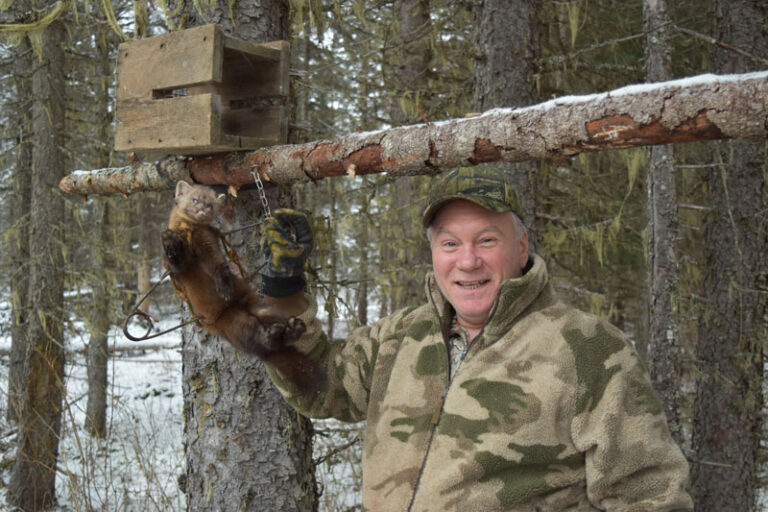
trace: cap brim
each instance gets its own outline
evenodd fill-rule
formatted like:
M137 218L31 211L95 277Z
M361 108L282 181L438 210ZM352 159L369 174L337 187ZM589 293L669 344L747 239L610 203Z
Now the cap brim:
M478 198L471 196L457 194L442 198L428 207L425 211L422 218L422 222L424 229L428 228L438 211L448 203L457 200L463 200L471 202L490 211L499 212L512 211L512 208L504 202L489 198Z

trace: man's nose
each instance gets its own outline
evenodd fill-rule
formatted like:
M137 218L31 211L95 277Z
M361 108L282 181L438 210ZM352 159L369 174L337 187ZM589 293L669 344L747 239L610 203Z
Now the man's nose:
M457 262L458 268L462 270L473 270L480 266L481 260L475 247L469 246L464 246L461 250Z

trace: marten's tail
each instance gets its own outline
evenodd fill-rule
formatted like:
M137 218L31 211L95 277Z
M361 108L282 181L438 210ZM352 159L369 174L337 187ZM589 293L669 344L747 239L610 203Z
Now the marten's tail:
M278 349L261 355L261 359L278 370L280 374L297 386L302 393L310 393L326 390L327 381L325 371L319 366L317 362L290 346L285 346Z

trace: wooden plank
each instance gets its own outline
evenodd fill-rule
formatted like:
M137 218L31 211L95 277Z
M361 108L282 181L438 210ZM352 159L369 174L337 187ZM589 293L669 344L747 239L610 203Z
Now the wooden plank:
M265 43L255 43L226 36L224 35L223 42L224 49L233 50L237 52L248 54L259 60L279 62L283 50L281 44L288 44L283 41L277 41Z
M119 151L134 150L160 150L171 153L180 148L199 148L218 144L220 139L221 109L219 97L210 93L158 100L145 99L125 100L118 104L118 117L116 129L115 149Z
M120 45L118 56L118 82L117 95L118 101L127 99L152 97L152 91L184 87L214 81L221 81L222 77L223 49L221 29L214 24L191 29L124 43Z
M257 149L275 145L275 140L271 138L265 138L242 136L223 134L220 139L221 143L212 150L209 148L202 148L193 152L186 151L182 154L189 155L198 155L216 153L226 153L240 150Z
M271 141L271 144L277 144L285 140L287 133L287 125L285 113L285 107L278 105L273 106L253 107L241 109L233 109L225 110L222 114L222 131L228 135L237 135Z
M290 60L290 44L286 41L275 41L277 42L270 43L280 50L282 55L281 57L279 66L277 70L277 75L279 82L277 94L288 97L289 93L289 82Z
M161 154L165 155L170 154L188 156L195 156L232 153L230 152L257 149L269 146L274 145L274 141L249 137L233 136L225 134L221 136L219 143L202 146L188 146L176 148L166 148L151 150L144 150L156 154Z

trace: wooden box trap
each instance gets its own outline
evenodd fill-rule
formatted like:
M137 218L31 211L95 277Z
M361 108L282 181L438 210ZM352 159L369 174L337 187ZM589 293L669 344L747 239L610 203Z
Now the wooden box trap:
M227 37L219 25L206 25L155 37L122 43L119 48L118 63L115 149L119 151L138 150L187 155L254 149L285 142L287 132L285 106L288 90L289 55L287 42L280 41L258 44Z

